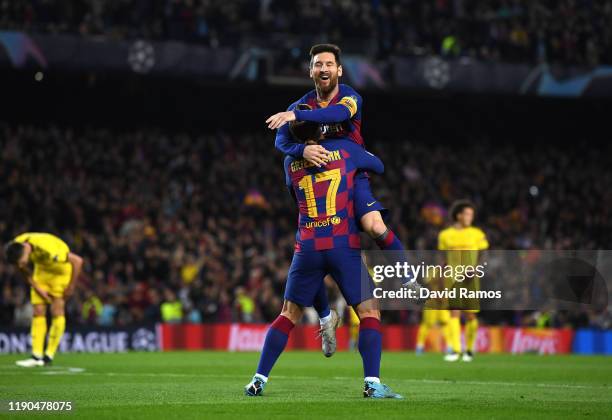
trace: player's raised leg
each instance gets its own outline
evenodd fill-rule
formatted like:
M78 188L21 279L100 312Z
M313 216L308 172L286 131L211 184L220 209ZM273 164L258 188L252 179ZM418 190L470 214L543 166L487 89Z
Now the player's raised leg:
M326 289L324 281L316 294L313 306L319 315L320 323L320 328L318 333L322 341L322 349L323 353L326 357L330 357L335 353L337 345L336 338L336 330L340 324L340 319L335 311L330 309Z
M367 175L360 173L355 178L354 206L355 214L360 223L361 229L371 237L376 243L379 248L384 251L395 251L390 257L390 263L400 263L409 262L407 253L402 243L397 236L386 224L383 217L387 213L387 209L372 195L369 179ZM404 280L407 282L413 278L408 278Z

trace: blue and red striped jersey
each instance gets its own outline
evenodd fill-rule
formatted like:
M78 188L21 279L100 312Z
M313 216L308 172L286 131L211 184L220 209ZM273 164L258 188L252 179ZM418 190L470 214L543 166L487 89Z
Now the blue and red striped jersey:
M321 124L324 134L326 138L346 138L364 147L364 140L361 133L362 121L362 97L351 87L344 84L339 84L339 90L337 95L328 102L318 102L317 97L316 90L313 89L288 107L287 111L294 111L298 104L308 104L312 110L319 110L336 105L345 106L346 112L341 113L342 117L334 122L323 122L331 116L329 114L324 117L320 114L316 119L312 115L307 119L309 111L296 111L296 117L300 114L305 120L317 122ZM291 135L287 123L277 130L275 141L275 147L284 154L293 156L301 159L305 144L296 142ZM337 112L332 113L337 116Z
M354 179L358 170L370 170L377 173L381 173L385 170L382 161L351 140L343 138L321 141L321 145L331 152L331 160L323 167L319 168L305 160L287 156L284 165L287 186L296 200L299 210L298 229L296 235L295 252L341 248L360 248L359 230L354 212Z
M333 105L340 104L346 106L350 112L350 118L342 122L334 123L322 124L322 128L325 138L347 138L364 147L364 140L361 134L362 116L362 98L353 88L345 84L338 84L339 89L338 94L327 103L322 103L317 100L316 90L312 90L302 97L296 104L307 104L313 109L324 108Z

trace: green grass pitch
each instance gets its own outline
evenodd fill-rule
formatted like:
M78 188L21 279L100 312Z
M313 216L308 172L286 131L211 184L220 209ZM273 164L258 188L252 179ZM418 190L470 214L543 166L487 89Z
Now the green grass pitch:
M315 352L288 352L282 355L271 376L263 397L251 398L243 395L243 386L250 380L259 358L257 353L199 352L174 352L170 353L75 354L59 355L54 367L29 369L19 368L13 363L24 356L10 355L0 356L0 397L5 407L0 417L11 416L6 410L7 400L73 401L75 411L67 418L155 418L172 419L201 418L290 418L295 419L334 418L367 419L416 418L513 418L592 419L612 417L612 357L514 355L480 355L471 363L444 363L438 354L416 356L410 353L384 353L382 372L384 382L405 396L406 400L367 400L362 397L361 362L358 353L344 352L327 359ZM15 418L31 417L22 413L11 415ZM65 413L51 417L66 417Z

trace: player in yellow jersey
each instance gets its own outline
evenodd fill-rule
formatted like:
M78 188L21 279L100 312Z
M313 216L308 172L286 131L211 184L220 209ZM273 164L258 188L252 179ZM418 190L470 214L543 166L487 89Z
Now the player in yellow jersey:
M73 293L76 281L82 269L83 259L79 256L71 252L66 243L56 236L46 233L37 233L30 232L19 235L5 246L5 255L8 263L13 264L17 267L31 288L31 301L33 308L33 317L31 327L32 349L32 355L29 359L18 361L17 365L24 367L33 367L51 364L65 329L65 300ZM46 350L44 349L45 339L47 335L47 325L46 312L49 304L52 318Z
M488 249L489 245L485 233L479 228L472 226L475 213L475 206L468 200L458 200L451 206L450 215L453 224L439 233L438 240L438 249L446 252L446 264L453 266L463 265L468 266L477 266L480 251ZM451 308L458 307L462 309L451 309L451 316L448 325L448 337L452 351L444 357L446 361L457 361L461 356L461 312L465 313L465 332L466 350L461 359L467 362L472 361L478 326L477 314L479 310L478 300L467 300L450 302ZM463 283L457 283L454 279L450 279L450 287L462 286L478 289L479 285L479 278L474 278Z
M437 298L431 298L426 301L422 312L421 321L417 332L416 355L424 353L426 339L431 328L439 327L445 342L446 349L450 349L450 342L448 333L450 316L450 311L444 308L448 308L448 303L447 299ZM427 280L427 286L429 290L443 290L444 279L440 278L432 278Z

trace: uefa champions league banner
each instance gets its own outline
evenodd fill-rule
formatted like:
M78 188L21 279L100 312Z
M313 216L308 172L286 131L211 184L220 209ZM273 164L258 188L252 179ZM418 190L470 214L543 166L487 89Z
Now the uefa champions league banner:
M238 51L227 48L210 48L171 41L162 42L141 40L119 41L102 38L67 35L30 35L23 32L11 31L0 31L0 65L16 68L28 68L62 70L91 70L125 72L133 72L141 74L165 74L175 76L204 76L212 78L219 77L226 78L238 56Z
M260 64L284 59L282 49L253 47L237 48L212 48L172 41L126 40L119 41L100 37L82 37L70 35L32 35L17 31L0 31L0 67L47 69L58 71L73 70L108 71L188 77L202 77L230 81L236 79L251 81L265 80L274 84L297 85L307 83L307 78L282 73L281 66ZM436 56L422 57L393 57L384 62L374 61L360 55L346 55L344 62L346 82L359 89L370 87L386 90L400 88L424 90L444 90L471 93L525 94L543 96L580 97L612 97L612 66L600 66L593 68L484 62L466 57L447 59Z
M430 57L395 57L392 61L395 86L413 89L429 89L471 93L524 94L541 96L562 97L612 97L612 66L600 66L593 68L581 68L562 66L516 64L478 61L467 57L448 60L435 56Z
M128 327L90 327L84 326L68 327L60 343L59 352L96 353L110 353L132 351L156 351L160 349L158 327L154 324ZM0 354L11 353L31 353L31 348L30 330L26 328L8 328L0 327Z
M264 324L159 324L128 327L84 327L68 328L60 344L59 352L94 353L110 353L132 351L214 350L221 351L261 351L268 326ZM574 330L566 329L496 327L481 326L477 332L476 351L480 353L509 353L562 354L574 351L586 354L602 353L612 354L612 347L585 351L584 331L579 332L579 343L574 340ZM414 351L418 325L383 325L383 348L387 351ZM31 353L31 344L29 330L25 328L0 328L0 354L13 353ZM318 327L310 325L298 325L292 332L287 345L287 350L298 350L321 351L321 342L316 337ZM426 351L443 352L446 347L440 330L432 327L426 340ZM350 336L349 327L343 326L337 330L338 351L350 351ZM610 340L612 345L612 332L609 332Z

